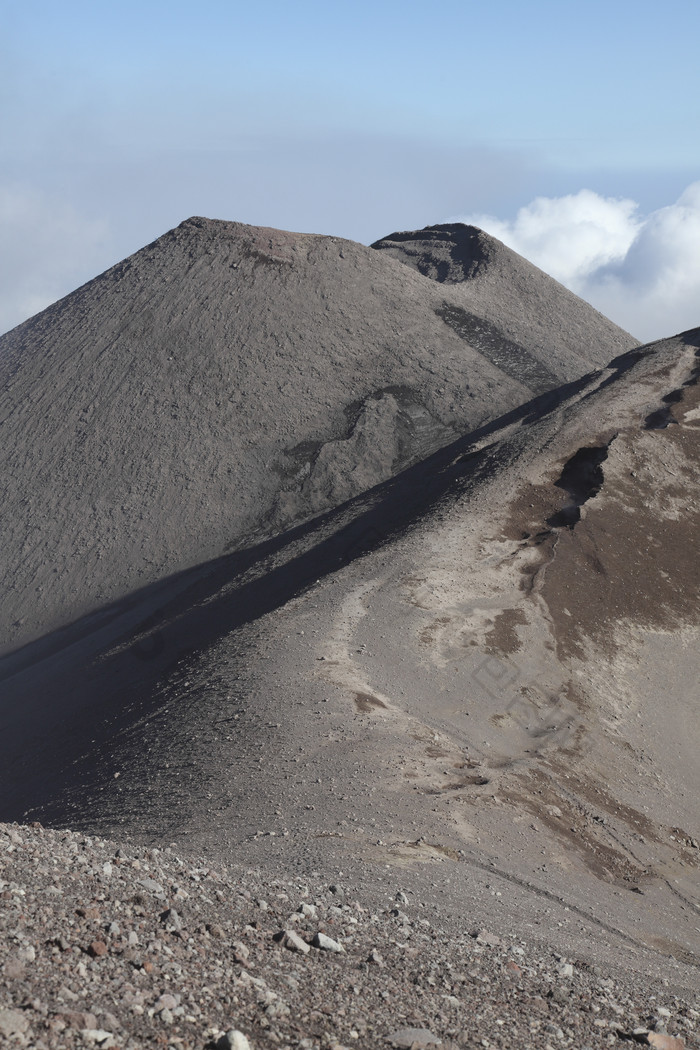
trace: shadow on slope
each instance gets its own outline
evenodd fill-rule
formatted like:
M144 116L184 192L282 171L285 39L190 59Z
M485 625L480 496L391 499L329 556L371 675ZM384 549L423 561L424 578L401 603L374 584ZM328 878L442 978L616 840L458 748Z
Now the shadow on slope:
M69 799L81 798L80 811L98 818L100 789L114 774L112 741L168 701L168 680L222 638L280 607L322 578L406 532L426 514L437 511L441 502L477 486L518 456L518 442L485 441L516 426L528 426L599 386L602 373L597 371L538 397L462 438L380 486L337 509L250 548L224 556L131 594L127 600L105 608L0 660L2 747L0 782L0 821L35 819L80 827ZM620 377L640 358L640 350L613 360L606 382Z

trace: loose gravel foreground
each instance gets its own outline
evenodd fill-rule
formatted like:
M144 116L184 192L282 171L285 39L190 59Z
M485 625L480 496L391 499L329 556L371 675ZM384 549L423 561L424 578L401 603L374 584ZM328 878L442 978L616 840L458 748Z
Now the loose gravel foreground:
M624 1040L669 1050L697 1044L700 1000L678 996L666 981L640 983L639 974L609 971L477 925L457 931L400 887L375 899L339 877L336 885L315 877L276 878L240 867L211 869L205 862L177 857L173 851L124 846L73 832L0 824L0 1046L33 1048L112 1047L133 1050L142 1047L200 1048L299 1047L308 1050L319 1048L398 1046L585 1048L616 1045Z

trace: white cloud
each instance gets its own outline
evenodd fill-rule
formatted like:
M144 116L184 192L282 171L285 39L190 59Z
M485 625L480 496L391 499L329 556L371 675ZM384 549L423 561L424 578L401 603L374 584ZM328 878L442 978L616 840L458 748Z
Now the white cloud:
M0 186L0 242L4 246L0 258L0 333L4 332L41 310L72 288L93 276L103 256L107 230L107 223L80 215L74 207L41 191L18 185Z
M605 198L589 190L558 198L537 198L518 212L512 223L487 215L471 215L459 219L481 227L546 271L640 339L652 340L700 325L700 181L689 186L677 201L644 217L633 200Z

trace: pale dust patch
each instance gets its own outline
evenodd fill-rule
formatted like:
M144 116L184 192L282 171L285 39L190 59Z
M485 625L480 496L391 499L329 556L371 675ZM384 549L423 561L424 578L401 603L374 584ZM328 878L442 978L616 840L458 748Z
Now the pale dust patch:
M451 823L463 842L467 844L473 844L477 842L479 837L478 830L474 824L467 820L463 813L458 810L454 811L455 807L451 807L449 818Z
M357 702L358 697L372 698L372 707L376 710L388 710L394 708L390 698L379 692L368 682L364 672L358 665L351 651L353 647L353 637L361 621L367 614L365 599L380 586L381 580L375 579L355 588L343 601L330 629L323 642L323 660L319 662L319 674L349 694Z
M406 713L397 702L376 688L356 661L353 639L360 624L367 614L367 601L370 594L375 593L382 582L376 579L354 589L342 604L323 645L324 660L319 662L319 674L347 693L357 712L375 719L380 718L400 737L404 746L407 739L417 741L407 760L397 767L400 785L410 780L424 792L441 792L446 779L442 771L447 761L452 770L463 767L465 760L462 749L445 734L428 727L419 719ZM396 786L397 778L393 776L393 781Z
M459 853L454 848L440 843L428 842L423 839L412 841L397 841L389 843L375 844L368 846L367 851L375 860L401 868L405 868L423 864L453 862L458 862L460 858Z

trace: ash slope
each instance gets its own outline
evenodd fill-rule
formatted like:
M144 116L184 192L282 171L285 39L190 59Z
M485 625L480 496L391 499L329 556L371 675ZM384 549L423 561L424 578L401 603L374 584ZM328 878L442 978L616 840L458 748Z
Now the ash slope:
M344 872L380 881L388 870L423 898L439 889L457 923L470 921L473 901L494 897L492 919L589 961L612 960L638 973L671 971L684 987L697 987L700 958L698 724L700 444L700 330L625 354L603 370L471 435L332 515L258 552L258 560L214 562L185 592L143 602L153 618L117 639L111 626L6 678L2 819L33 818L154 843L173 842L210 856L239 857L266 870Z
M311 236L192 218L0 340L0 418L3 433L1 650L6 652L146 585L290 526L345 501L503 412L588 371L636 343L633 339L519 258L482 235L498 270L490 285L488 259L459 284L438 284L381 252L336 238Z
M451 303L461 302L462 311L446 308L444 319L478 346L492 347L492 353L499 354L490 330L492 324L501 336L537 349L536 357L546 359L547 349L551 344L551 328L557 317L566 317L566 327L558 333L557 356L560 362L567 362L570 377L575 374L582 348L587 347L598 365L607 364L611 357L606 355L602 344L598 350L595 345L609 321L553 278L543 279L543 271L477 227L457 223L430 226L419 231L394 233L374 243L373 248L452 290L456 297ZM522 377L529 367L536 369L536 363L523 360L522 355L513 363ZM508 372L508 363L503 354L503 365Z

